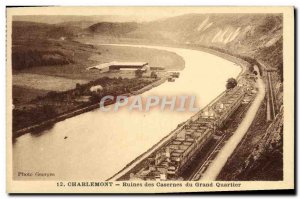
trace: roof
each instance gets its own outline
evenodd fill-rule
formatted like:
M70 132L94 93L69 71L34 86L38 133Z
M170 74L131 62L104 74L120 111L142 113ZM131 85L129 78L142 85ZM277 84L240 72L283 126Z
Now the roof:
M140 67L144 66L148 64L147 62L122 62L112 61L114 62L110 62L101 64L94 66L89 67L85 68L88 70L93 69L99 69L99 70L112 66L121 66L119 67L125 66L123 67L127 66Z
M102 63L104 64L100 64L95 66L88 67L86 68L87 70L94 69L99 69L100 70L108 67L112 64L108 63Z
M149 64L146 62L122 62L112 61L114 62L110 62L110 66L143 66Z

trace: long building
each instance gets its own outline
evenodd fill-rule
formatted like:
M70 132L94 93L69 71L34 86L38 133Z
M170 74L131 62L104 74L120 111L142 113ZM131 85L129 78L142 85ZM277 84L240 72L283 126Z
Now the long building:
M246 92L244 86L236 86L235 88L225 92L221 98L206 109L201 111L197 119L185 125L183 129L180 132L148 158L148 164L135 174L131 174L130 179L133 180L177 180L184 168L189 165L195 154L200 151L213 136L212 136L217 129L222 127L234 112L241 104Z
M143 71L146 71L149 67L147 62L122 62L112 61L114 62L105 63L94 66L92 66L85 69L88 70L99 70L101 73L110 71L115 70L137 70L139 69Z

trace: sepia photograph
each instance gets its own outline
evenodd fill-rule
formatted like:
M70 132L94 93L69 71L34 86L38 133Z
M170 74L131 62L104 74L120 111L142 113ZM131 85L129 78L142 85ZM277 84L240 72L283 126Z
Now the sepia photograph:
M7 114L7 184L9 193L75 193L151 193L289 189L294 189L294 7L221 7L7 7Z

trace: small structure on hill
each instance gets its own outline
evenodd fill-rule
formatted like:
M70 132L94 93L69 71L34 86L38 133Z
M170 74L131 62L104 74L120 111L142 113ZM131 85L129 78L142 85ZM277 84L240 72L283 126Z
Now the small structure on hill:
M104 88L100 85L97 85L90 87L90 91L93 92L100 93L103 89Z

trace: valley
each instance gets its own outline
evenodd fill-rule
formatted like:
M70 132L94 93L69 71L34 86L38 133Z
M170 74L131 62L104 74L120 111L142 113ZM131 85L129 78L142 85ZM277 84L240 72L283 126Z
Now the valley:
M282 14L188 14L146 22L121 21L92 20L88 17L86 22L75 21L62 23L42 23L16 21L14 25L12 55L14 106L14 129L21 129L31 125L37 121L42 122L53 117L86 107L96 102L105 94L112 93L118 95L142 89L166 76L169 71L184 71L186 62L176 53L163 49L169 47L193 50L199 50L205 53L216 54L221 57L233 56L247 62L247 67L251 73L257 67L265 84L271 83L273 87L267 87L272 95L264 98L261 107L255 116L253 122L243 140L244 145L239 145L227 161L217 180L232 180L236 179L249 180L279 180L283 177L281 161L273 167L271 159L268 166L260 168L254 167L256 158L258 158L258 162L268 158L282 160L282 124L283 92L283 62L282 47L283 43L282 26ZM123 71L111 71L104 73L93 71L87 71L85 68L114 61L127 62L147 62L150 68L163 68L160 72L154 71L157 77L151 76L151 70L141 76L133 72ZM272 101L273 112L279 114L271 121L265 121L270 99ZM105 92L100 95L93 95L89 90L90 86L102 86ZM117 46L104 44L122 44L160 46L161 49L127 46ZM279 174L273 178L260 174L270 167ZM203 72L212 65L202 65L202 59L197 61ZM83 102L81 97L94 96L91 101ZM33 112L38 112L32 122L27 119ZM255 170L256 175L247 175ZM272 74L268 73L272 68ZM245 160L248 164L242 164Z

